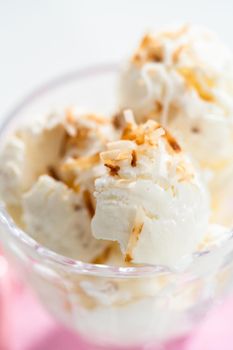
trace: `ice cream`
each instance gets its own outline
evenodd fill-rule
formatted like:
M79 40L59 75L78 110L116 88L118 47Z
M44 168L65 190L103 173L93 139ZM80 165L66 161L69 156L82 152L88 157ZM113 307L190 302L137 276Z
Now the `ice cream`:
M169 30L147 35L143 38L139 47L121 75L119 93L119 102L122 107L130 107L135 111L138 122L150 118L154 118L178 134L180 140L196 159L206 166L216 166L232 158L233 144L232 140L233 130L233 104L232 100L233 92L233 60L231 52L208 30L193 26L184 26L172 31Z
M117 134L110 120L102 116L88 113L82 114L73 108L68 110L49 114L30 124L20 127L13 136L9 137L1 151L0 160L3 165L0 169L0 190L1 196L15 220L22 228L41 244L65 256L90 262L99 256L109 243L96 240L91 233L90 223L95 210L95 201L93 195L94 181L104 170L99 158L99 152L104 149L107 141L114 140Z
M137 263L157 264L171 266L176 265L183 258L193 253L206 232L209 218L208 201L208 196L197 173L189 160L183 153L178 143L167 131L156 122L151 120L145 123L137 125L133 120L131 112L127 110L126 115L127 122L121 140L108 144L108 150L101 153L101 159L106 168L106 172L96 180L95 184L97 205L95 215L92 222L93 235L99 239L118 241L126 261Z
M9 135L0 151L0 195L7 209L23 232L16 227L4 210L0 209L0 235L5 251L9 251L48 309L67 325L95 344L89 348L102 347L154 347L174 337L180 337L193 328L215 299L223 295L232 285L232 262L233 240L229 227L213 224L213 208L224 203L218 199L229 190L222 186L231 183L232 135L231 95L232 87L232 63L229 52L206 30L185 26L179 29L146 36L121 77L120 108L131 105L135 111L137 124L131 111L115 110L114 119L70 109L52 113L17 129L13 135ZM95 70L91 70L96 80L93 85L89 75L85 84L85 96L90 84L90 105L98 84L95 103L99 96L109 105L114 101L105 96L108 79L96 79ZM209 190L212 196L212 208L209 208ZM208 178L208 187L203 178ZM54 255L54 251L62 255Z
M48 172L48 168L53 166L57 163L59 155L59 148L65 135L65 131L58 123L52 126L42 125L38 123L28 126L22 129L19 129L12 137L8 139L5 146L1 149L0 160L4 166L1 166L0 173L0 188L1 196L8 205L20 205L21 196L23 192L29 189L39 175Z
M70 189L63 183L55 180L47 175L42 175L29 191L23 195L23 217L27 231L36 241L53 250L68 257L89 262L98 257L108 245L108 242L98 241L93 237L91 232L90 221L92 217L94 208L90 209L92 205L86 206L82 193L76 193Z
M219 191L219 177L224 172L233 174L233 56L229 49L223 45L217 37L207 29L195 26L186 25L175 29L169 29L153 34L149 34L144 37L135 53L122 72L120 80L119 95L119 103L121 108L126 107L133 109L138 121L144 121L149 118L155 119L168 128L177 138L184 150L190 154L204 172L209 183L214 203L226 201L226 195L233 194L232 187L229 181L225 184L226 192ZM224 222L223 213L227 211L226 207L217 216L222 217ZM212 207L216 209L216 203Z
M71 298L73 307L77 312L72 314L77 316L72 321L72 325L82 334L87 336L89 332L99 340L108 344L128 345L134 348L141 343L143 347L148 340L157 339L157 343L171 337L184 334L191 326L194 319L191 315L197 304L199 305L198 310L204 310L203 303L222 293L222 288L226 288L229 273L219 271L227 255L232 249L232 242L227 242L221 247L215 242L226 234L226 228L218 226L210 226L206 238L198 249L200 256L195 258L186 272L186 277L182 279L181 275L174 273L163 273L143 278L101 279L86 278L79 283L79 295L72 294ZM122 254L114 246L105 263L122 266ZM211 254L204 253L212 244L217 246L216 252ZM191 271L202 278L194 278L190 281L187 277ZM84 302L80 312L79 298ZM199 317L200 312L194 315Z

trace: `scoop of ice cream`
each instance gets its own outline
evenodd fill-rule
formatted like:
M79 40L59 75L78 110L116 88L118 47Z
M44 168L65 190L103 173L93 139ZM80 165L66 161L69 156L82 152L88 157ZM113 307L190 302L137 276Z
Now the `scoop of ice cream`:
M20 198L21 194L29 189L40 175L47 174L57 178L58 176L63 181L72 181L79 169L76 163L75 172L73 166L65 165L75 159L79 159L79 163L84 163L83 157L87 157L91 168L94 163L98 164L98 155L99 151L103 150L106 142L115 138L114 129L109 119L93 114L82 114L78 113L74 110L69 110L46 115L35 121L18 129L13 136L9 138L0 152L0 162L5 165L0 167L0 194L2 199L9 205L15 205L20 204ZM87 180L88 176L87 171L83 179ZM86 165L85 170L88 170Z
M137 121L144 121L148 119L155 119L170 130L177 138L186 151L190 152L194 159L198 160L202 167L214 169L220 166L225 166L225 162L232 162L233 158L233 58L231 53L219 40L214 34L207 30L199 27L186 25L172 30L166 30L153 34L149 34L144 37L135 53L124 69L120 77L119 102L121 108L132 108L136 114Z
M200 179L189 160L183 153L175 139L162 127L155 121L149 120L144 124L136 125L129 111L125 114L127 121L121 140L108 144L108 150L101 153L101 158L106 168L106 174L96 180L95 184L97 205L95 215L92 222L93 233L96 238L115 241L119 243L126 260L138 263L173 265L178 263L180 259L194 251L205 233L207 228L209 212L208 207L208 197Z
M94 182L95 178L104 172L104 166L100 163L99 152L105 149L106 142L115 139L117 132L113 126L110 118L106 118L99 115L88 113L81 113L73 108L50 114L19 128L12 137L9 137L0 154L0 162L5 165L0 167L0 194L15 222L42 244L64 255L90 262L100 254L107 244L96 241L91 235L90 223L95 210L95 200L93 196Z
M91 221L92 213L82 194L75 193L64 184L53 179L49 176L43 174L37 181L29 191L23 195L23 216L25 224L25 230L36 240L43 245L59 253L69 257L89 262L96 258L106 247L110 243L94 239L91 233Z

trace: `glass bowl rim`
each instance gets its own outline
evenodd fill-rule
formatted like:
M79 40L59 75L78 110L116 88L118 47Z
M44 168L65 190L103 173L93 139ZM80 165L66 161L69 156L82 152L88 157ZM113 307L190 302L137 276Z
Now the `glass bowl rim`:
M2 225L6 227L13 237L21 242L26 247L33 250L40 257L63 269L66 269L73 273L82 274L88 274L98 276L108 276L121 278L136 277L144 277L154 275L181 273L184 272L175 269L171 269L167 267L158 265L149 265L126 267L111 266L109 265L88 263L66 257L40 244L31 237L16 225L10 215L6 210L3 204L0 204L0 221ZM11 121L16 118L18 113L24 108L42 95L48 93L54 88L68 84L73 81L79 80L108 73L116 73L120 66L120 63L100 63L95 65L87 66L66 73L55 77L40 85L22 99L7 113L3 115L2 120L0 123L0 136ZM200 252L195 252L190 256L192 260L200 258L205 255L210 254L221 246L225 242L233 239L233 230L229 229L220 242L218 246L208 250L204 250Z

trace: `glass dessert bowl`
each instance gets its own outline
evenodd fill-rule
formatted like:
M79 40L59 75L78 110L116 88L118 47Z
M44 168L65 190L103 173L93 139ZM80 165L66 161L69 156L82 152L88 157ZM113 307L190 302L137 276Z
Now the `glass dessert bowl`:
M29 283L47 308L54 316L83 337L94 346L110 349L116 346L121 348L134 347L139 347L147 349L185 335L197 325L214 303L220 300L231 290L233 279L233 232L227 232L215 241L213 245L192 255L191 260L185 258L182 270L176 271L160 266L153 265L122 267L86 263L68 258L58 254L37 243L25 232L15 225L2 204L0 212L0 238L5 251L15 263L22 275ZM33 93L15 108L2 122L0 132L2 143L6 135L21 121L32 117L35 113L47 111L51 107L61 107L80 104L102 113L112 113L115 109L114 93L118 70L118 66L114 64L106 64L81 70L56 79Z

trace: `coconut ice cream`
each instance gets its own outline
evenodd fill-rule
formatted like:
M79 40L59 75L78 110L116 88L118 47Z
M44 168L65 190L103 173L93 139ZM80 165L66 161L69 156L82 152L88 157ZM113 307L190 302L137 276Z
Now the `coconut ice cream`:
M92 222L93 235L97 238L119 242L121 249L126 261L137 263L157 264L171 266L176 264L183 258L194 252L207 230L209 217L208 196L197 173L189 160L184 154L176 140L160 124L151 120L138 125L134 122L131 112L126 111L126 124L121 140L107 144L108 150L101 153L101 159L106 168L105 174L98 178L95 184L97 205L95 215Z
M95 201L93 196L94 180L104 170L99 158L99 152L104 149L107 141L114 140L117 134L113 127L110 119L99 115L88 113L84 114L74 109L69 108L67 110L49 114L34 122L21 127L9 138L1 151L0 159L3 166L0 170L0 188L1 196L10 212L18 224L37 241L47 247L59 253L72 258L90 262L96 259L108 245L108 242L98 241L91 234L91 220L95 210Z
M217 209L216 202L227 201L225 197L233 193L230 181L225 182L225 192L219 190L219 183L222 177L222 172L233 174L233 104L232 100L233 92L233 57L230 51L213 33L206 29L196 26L186 25L174 29L170 29L146 35L142 40L138 48L123 70L120 78L119 97L120 108L132 108L135 112L137 121L144 121L148 119L155 119L170 130L179 141L184 150L188 152L205 173L213 198L213 208ZM225 223L227 209L224 205L223 211L219 206L215 216Z
M108 246L108 242L98 241L93 237L91 232L90 221L93 214L88 204L86 207L86 200L82 194L76 193L70 189L64 184L55 180L47 175L42 175L28 192L23 195L23 218L27 232L37 241L49 248L63 255L76 259L89 262L94 260Z
M228 227L213 223L213 207L223 203L219 196L228 191L222 186L231 180L232 135L231 120L232 62L228 50L208 31L194 27L185 26L178 29L145 36L139 48L121 76L120 107L132 106L135 112L136 122L131 111L116 114L115 118L108 118L92 113L84 113L72 108L53 113L18 128L13 135L9 135L0 151L0 195L7 209L23 232L14 225L3 209L0 214L0 223L2 242L19 264L49 310L65 323L89 340L107 346L134 347L139 345L153 347L177 336L182 336L196 324L214 299L222 295L232 284L232 235ZM62 255L58 257L43 248L45 247ZM212 208L209 208L209 190L212 195ZM98 92L105 94L105 90L100 86ZM24 233L34 238L34 244ZM21 244L20 236L27 244ZM89 97L96 88L95 83ZM203 177L208 178L208 185Z

